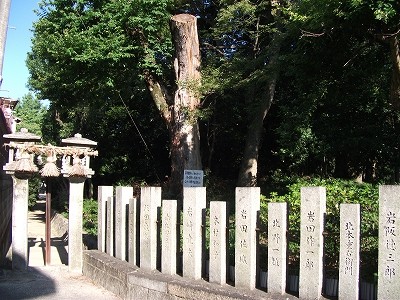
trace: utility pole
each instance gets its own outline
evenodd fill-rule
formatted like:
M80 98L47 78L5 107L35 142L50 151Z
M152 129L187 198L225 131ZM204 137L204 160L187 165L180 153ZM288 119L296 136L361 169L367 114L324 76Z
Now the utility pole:
M11 0L0 0L0 89L2 82L3 78L2 74L3 70L3 65L5 49L7 32L8 27L8 23L10 8Z

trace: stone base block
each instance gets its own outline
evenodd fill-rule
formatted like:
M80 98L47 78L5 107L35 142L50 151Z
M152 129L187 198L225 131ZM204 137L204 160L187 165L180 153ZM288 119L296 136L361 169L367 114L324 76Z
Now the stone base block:
M236 288L229 285L219 285L207 282L203 280L189 280L178 275L167 275L157 271L145 271L133 265L110 256L97 250L85 250L83 256L83 274L108 290L119 296L123 299L158 300L198 299L225 300L245 300L299 299L290 295L272 295L260 290L248 290Z

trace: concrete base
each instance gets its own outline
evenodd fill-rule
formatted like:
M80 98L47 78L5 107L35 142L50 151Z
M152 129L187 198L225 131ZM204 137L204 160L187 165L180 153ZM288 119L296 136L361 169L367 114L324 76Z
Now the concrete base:
M110 256L97 250L88 250L83 252L83 274L99 285L124 299L158 300L173 299L189 299L240 300L299 299L291 295L272 295L260 290L246 290L233 287L229 285L222 286L210 283L203 280L189 280L177 275L167 275L163 274L158 271L144 271L133 265Z

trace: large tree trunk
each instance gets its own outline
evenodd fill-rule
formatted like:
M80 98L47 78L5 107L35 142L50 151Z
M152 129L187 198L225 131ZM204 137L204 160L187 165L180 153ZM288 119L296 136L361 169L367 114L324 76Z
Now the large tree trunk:
M197 112L200 102L198 93L201 79L200 70L200 52L197 31L197 20L195 16L184 14L180 14L172 17L171 22L171 28L175 50L175 55L174 66L176 77L177 89L175 93L171 124L171 169L170 188L172 192L178 193L182 190L183 173L184 169L195 169L197 170L202 168L200 152L200 137L197 119Z
M264 97L260 101L256 107L256 110L251 112L253 117L250 122L246 137L245 148L239 172L237 184L239 186L257 186L258 159L260 144L264 128L263 126L264 120L270 108L274 98L279 69L277 65L279 54L281 41L279 36L276 36L271 45L271 51L270 62L268 66L269 78L266 85Z
M390 93L390 101L394 108L398 111L400 110L400 49L399 40L397 36L393 36L389 41L391 50L391 57L393 69L392 70L391 90Z
M0 88L1 86L2 78L3 64L4 56L6 41L8 22L10 7L11 0L0 0Z

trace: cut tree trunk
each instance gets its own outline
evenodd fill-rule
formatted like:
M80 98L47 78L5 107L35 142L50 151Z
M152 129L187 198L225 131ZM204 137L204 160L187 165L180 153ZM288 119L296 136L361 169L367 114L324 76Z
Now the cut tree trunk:
M197 20L195 16L184 14L180 14L172 17L171 22L171 29L175 51L174 66L176 77L177 88L175 92L174 103L172 111L171 125L170 129L171 135L171 167L170 190L175 193L179 193L182 189L183 173L184 169L198 170L202 168L200 152L200 138L197 118L200 100L198 93L200 85L200 52L197 31Z

